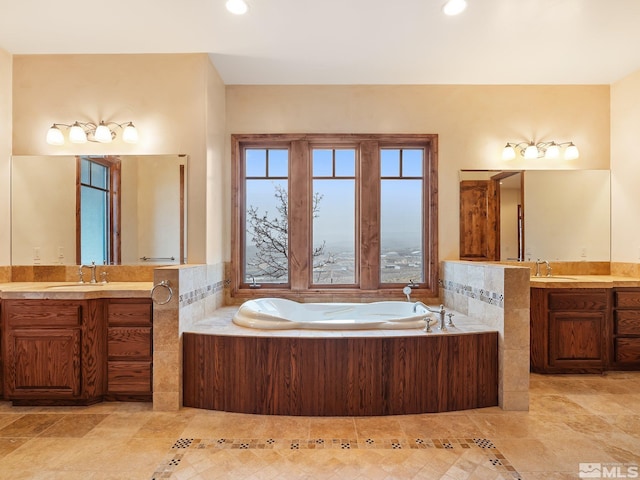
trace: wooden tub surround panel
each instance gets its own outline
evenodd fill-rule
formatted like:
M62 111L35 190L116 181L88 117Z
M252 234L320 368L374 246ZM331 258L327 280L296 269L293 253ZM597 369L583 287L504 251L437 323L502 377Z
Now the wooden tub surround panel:
M496 331L487 333L386 337L318 338L229 336L189 333L183 334L184 372L184 406L241 413L260 414L318 416L369 416L440 412L494 406L498 404L498 339Z

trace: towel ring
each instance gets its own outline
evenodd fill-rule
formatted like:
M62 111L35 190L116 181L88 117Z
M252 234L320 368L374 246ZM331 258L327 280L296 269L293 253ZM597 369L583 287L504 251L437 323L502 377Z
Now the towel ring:
M173 296L173 291L168 280L162 280L161 282L153 286L150 294L152 301L158 305L164 305L170 302ZM156 300L154 297L154 292L161 287L165 287L168 291L168 296L166 300L161 302Z

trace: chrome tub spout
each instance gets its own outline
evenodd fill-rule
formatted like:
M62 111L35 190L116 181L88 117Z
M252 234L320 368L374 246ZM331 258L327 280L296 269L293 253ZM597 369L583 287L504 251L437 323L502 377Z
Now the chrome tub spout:
M443 304L438 307L440 308L430 307L420 301L414 303L413 311L417 313L417 308L420 306L429 312L435 313L439 313L440 323L440 331L447 331L447 327L445 321L446 311Z

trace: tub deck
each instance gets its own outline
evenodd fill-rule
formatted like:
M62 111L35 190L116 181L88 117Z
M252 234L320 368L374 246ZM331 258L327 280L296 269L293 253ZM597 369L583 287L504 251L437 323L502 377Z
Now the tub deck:
M441 333L437 327L430 335L421 330L352 330L334 331L296 330L266 331L240 327L230 322L235 308L225 308L215 317L199 322L183 334L183 401L185 406L242 413L317 416L353 416L428 413L478 408L498 405L498 333L461 316L453 317L457 327Z

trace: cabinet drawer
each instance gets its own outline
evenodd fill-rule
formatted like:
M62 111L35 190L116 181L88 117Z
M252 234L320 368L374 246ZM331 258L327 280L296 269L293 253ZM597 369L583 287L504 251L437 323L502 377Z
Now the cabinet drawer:
M554 292L549 294L548 301L548 306L549 310L560 310L573 311L577 310L600 311L606 310L608 306L606 291L595 289L581 292Z
M640 363L640 338L617 338L615 341L615 362L620 363Z
M630 310L629 311L621 310L615 312L615 333L618 335L640 335L640 311Z
M615 291L614 296L615 302L615 306L621 308L636 308L640 309L640 291Z
M151 362L108 362L108 393L147 394L152 393L151 372Z
M122 358L141 357L151 357L151 348L152 344L151 335L151 327L108 327L108 355L109 359L116 357Z
M151 301L142 301L138 300L134 302L110 302L107 306L107 321L109 326L130 325L151 325L152 321L152 308Z
M6 302L3 306L8 327L45 327L76 326L82 324L82 306L79 304L48 304L40 301L36 303L22 302Z

